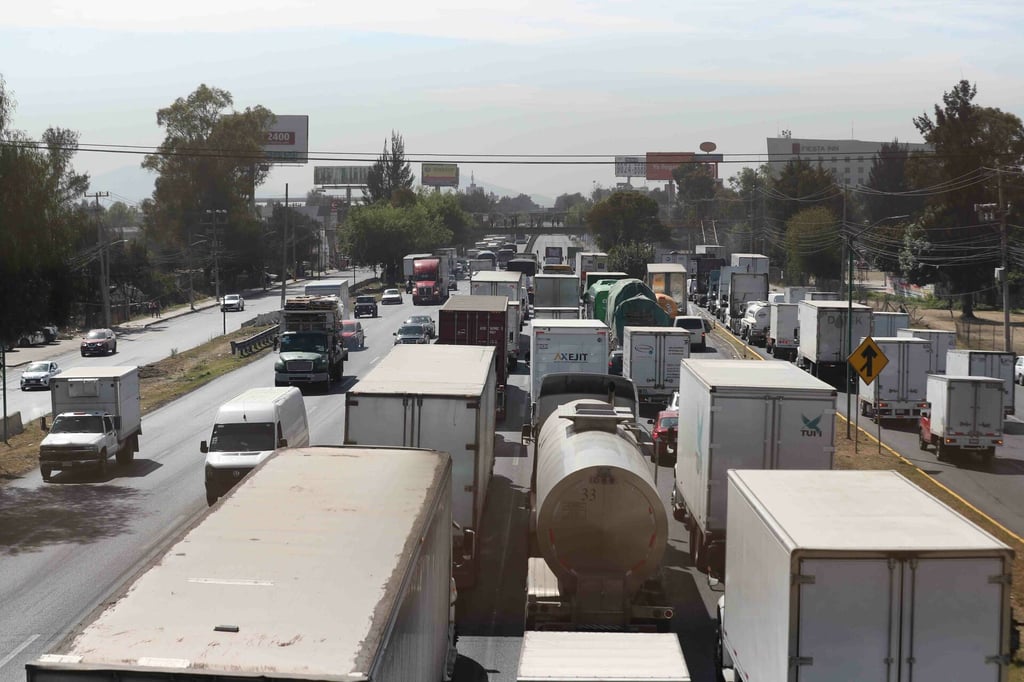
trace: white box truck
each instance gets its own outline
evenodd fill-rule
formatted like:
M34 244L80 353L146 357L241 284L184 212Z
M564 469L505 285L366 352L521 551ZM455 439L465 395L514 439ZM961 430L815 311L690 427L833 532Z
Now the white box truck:
M799 303L798 323L800 331L797 358L797 364L816 376L823 378L830 383L845 382L847 359L862 337L870 336L872 308L856 303L852 304L852 317L849 323L850 309L848 302L805 299Z
M769 325L765 348L775 358L793 361L797 356L799 333L799 319L798 315L799 307L796 303L773 303L770 308L769 315Z
M343 444L365 446L372 445L428 448L450 453L453 460L452 492L453 554L455 577L460 588L474 585L479 557L478 535L494 463L494 444L496 416L496 393L495 348L491 346L435 345L397 345L345 395L346 413Z
M562 319L533 319L530 343L530 393L531 407L535 402L541 380L546 374L563 373L592 373L607 374L608 357L610 352L608 340L609 332L607 325L598 320Z
M451 562L451 459L443 452L390 448L313 447L278 451L180 535L175 543L53 651L26 665L27 682L167 680L339 680L436 682L452 672L455 659Z
M748 253L732 253L730 261L730 266L735 271L769 275L769 260L767 256L762 254Z
M808 293L811 292L816 291L816 287L800 286L786 286L784 289L784 302L792 304L796 304L807 298Z
M833 465L836 389L787 363L689 359L681 362L677 457L674 486L671 496L674 517L685 524L689 532L691 557L696 568L718 578L723 577L726 537L726 472L730 469L829 469Z
M946 373L946 368L947 352L956 348L956 332L949 330L939 330L915 328L902 328L897 330L896 336L906 338L919 338L927 340L932 344L932 356L933 364L928 373Z
M871 335L874 337L897 337L897 330L909 327L909 313L882 311L873 311L872 316L872 331Z
M1004 388L1001 380L993 377L944 375L933 374L927 376L927 396L930 408L920 420L919 444L922 451L933 446L940 461L954 454L969 453L978 454L986 465L994 459L997 446L1003 445Z
M537 320L546 320L559 319L568 320L580 318L580 310L578 306L576 307L533 307L532 319Z
M561 308L574 307L578 309L580 300L579 287L579 281L576 276L568 274L539 274L534 277L534 298L533 305L537 308Z
M641 401L651 403L667 403L673 393L679 389L679 375L680 361L690 357L690 331L675 327L636 327L626 326L624 330L623 357L623 375L633 381Z
M874 421L909 420L917 422L927 407L927 384L926 380L931 362L931 344L923 339L888 337L872 337L888 361L870 385L858 377L858 399L861 415L869 417Z
M1010 585L1013 550L893 471L731 471L728 475L729 514L725 604L720 604L721 658L733 667L734 679L764 682L856 682L872 680L987 680L1005 682L1010 661Z
M532 631L526 631L523 636L518 665L517 682L633 682L688 682L692 679L676 633Z
M527 302L527 294L522 272L502 270L504 271L485 271L476 273L472 278L470 285L470 295L481 295L506 296L510 302L518 302L525 306Z
M139 449L138 439L142 432L140 387L138 368L133 366L69 368L50 380L52 423L44 426L48 433L40 443L39 464L42 479L49 482L53 471L66 471L83 468L94 469L100 478L105 477L110 457L114 457L120 466L130 465Z
M1004 390L1004 411L1006 415L1015 414L1015 387L1014 374L1015 354L1011 352L974 350L962 350L954 349L947 352L946 365L946 373L953 375L982 376L997 378L1003 380Z
M429 253L414 253L412 254L408 254L403 257L403 276L407 281L414 276L414 263L416 259L423 258L427 258L433 255Z
M768 275L763 273L756 273L738 272L733 268L728 274L728 307L726 311L727 319L723 321L728 323L730 329L733 333L738 334L749 303L757 301L767 301L769 287Z

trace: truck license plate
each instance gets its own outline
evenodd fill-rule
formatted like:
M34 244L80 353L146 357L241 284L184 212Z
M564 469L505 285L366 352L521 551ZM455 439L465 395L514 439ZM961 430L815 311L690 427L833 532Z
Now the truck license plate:
M968 439L968 444L972 446L975 446L979 445L979 439L977 438L972 438Z

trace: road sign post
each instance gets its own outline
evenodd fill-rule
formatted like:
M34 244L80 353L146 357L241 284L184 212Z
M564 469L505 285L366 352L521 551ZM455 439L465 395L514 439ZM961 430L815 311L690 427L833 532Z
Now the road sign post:
M882 350L872 338L868 335L848 358L848 364L869 387L875 380L888 363L888 358ZM878 429L876 438L878 443L879 455L881 451L881 418L877 420ZM859 396L857 402L857 410L858 420L857 427L859 430L859 416L861 408ZM874 386L876 408L878 403L877 386ZM855 438L855 453L857 450L857 442ZM853 415L847 414L848 419Z

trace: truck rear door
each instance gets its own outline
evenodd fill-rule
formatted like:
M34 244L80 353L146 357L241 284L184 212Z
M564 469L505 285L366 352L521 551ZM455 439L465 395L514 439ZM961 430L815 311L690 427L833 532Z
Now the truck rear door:
M828 469L832 467L834 447L835 411L830 400L823 398L816 399L783 397L767 401L771 412L771 430L767 435L771 442L771 457L763 468L784 469Z
M995 662L1003 639L1002 625L1009 620L1003 609L1007 602L1008 583L1002 580L1004 572L1002 559L998 557L984 558L928 558L904 562L903 583L904 604L902 621L903 641L900 653L900 680L989 680L995 682L1002 679L1003 666Z
M796 654L792 660L796 667L796 676L789 678L805 682L898 682L897 639L894 635L899 618L897 599L898 573L896 561L891 566L887 558L872 559L809 559L800 561L797 583L797 617L791 625L791 636L797 639ZM968 679L941 675L931 679Z

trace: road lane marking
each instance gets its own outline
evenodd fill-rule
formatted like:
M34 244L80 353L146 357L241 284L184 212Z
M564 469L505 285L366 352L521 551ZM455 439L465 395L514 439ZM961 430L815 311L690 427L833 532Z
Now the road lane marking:
M35 634L30 636L6 656L0 660L0 668L2 668L19 654L37 639L39 638L40 634Z

